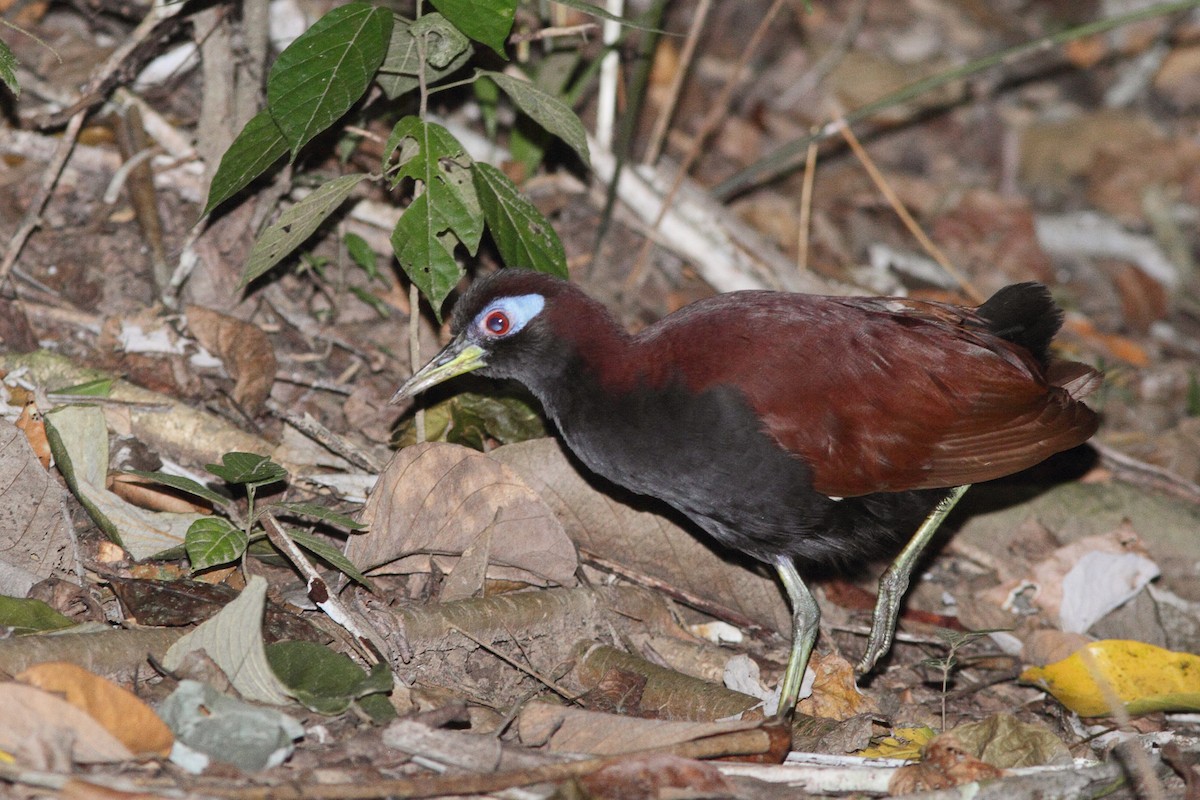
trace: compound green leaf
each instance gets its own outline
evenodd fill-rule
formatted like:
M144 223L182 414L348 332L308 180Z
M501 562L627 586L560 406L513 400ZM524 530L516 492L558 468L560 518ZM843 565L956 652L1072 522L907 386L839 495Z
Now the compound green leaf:
M15 97L20 97L21 88L16 75L16 70L18 63L11 49L2 41L0 41L0 82L3 82L8 87Z
M199 519L191 524L185 537L185 546L193 572L229 563L241 558L245 551L249 541L246 533L225 518L216 516Z
M269 456L264 456L252 453L235 451L222 454L222 464L209 464L205 466L209 472L232 484L260 486L285 480L288 472L281 466L272 461Z

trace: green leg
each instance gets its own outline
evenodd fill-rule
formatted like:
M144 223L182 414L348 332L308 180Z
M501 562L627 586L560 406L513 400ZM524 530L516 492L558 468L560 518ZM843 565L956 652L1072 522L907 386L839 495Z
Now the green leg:
M893 640L901 602L908 588L912 571L924 550L941 524L969 487L965 485L951 489L950 494L935 507L900 554L880 578L878 596L865 653L856 667L857 674L863 675L871 671L879 659L889 650Z
M813 596L804 583L790 558L783 556L775 560L775 566L792 608L792 648L782 681L777 717L786 720L790 718L796 704L799 690L819 631L820 609Z

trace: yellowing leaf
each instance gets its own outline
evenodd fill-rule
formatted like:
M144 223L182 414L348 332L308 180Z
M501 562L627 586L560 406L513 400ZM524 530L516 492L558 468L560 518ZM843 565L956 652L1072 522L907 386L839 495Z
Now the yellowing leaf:
M1130 714L1142 714L1158 711L1200 711L1200 656L1171 651L1141 642L1125 640L1107 640L1088 644L1067 658L1044 667L1030 667L1022 673L1019 680L1042 687L1069 709L1083 716L1106 716L1111 714L1111 705L1097 679L1104 681Z
M164 756L170 752L174 739L173 735L152 709L130 691L77 665L64 662L44 662L33 666L16 676L18 680L42 690L62 695L67 702L88 714L135 754L151 756Z
M855 754L868 758L892 758L912 760L920 760L922 756L922 749L936 736L936 732L928 726L901 728L895 729L890 736L875 740L872 746Z

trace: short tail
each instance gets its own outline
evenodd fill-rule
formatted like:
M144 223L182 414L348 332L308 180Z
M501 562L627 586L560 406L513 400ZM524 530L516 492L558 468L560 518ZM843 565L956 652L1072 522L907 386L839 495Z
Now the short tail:
M1044 366L1049 367L1049 346L1062 325L1063 313L1053 300L1047 288L1042 283L1026 282L1007 286L1001 289L977 309L977 313L982 317L991 333L1026 349Z
M1102 373L1083 363L1051 359L1049 352L1050 344L1062 326L1063 314L1044 285L1036 282L1026 282L1003 287L976 310L991 333L1028 350L1044 366L1047 383L1064 389L1074 400L1082 399L1099 387L1103 379Z

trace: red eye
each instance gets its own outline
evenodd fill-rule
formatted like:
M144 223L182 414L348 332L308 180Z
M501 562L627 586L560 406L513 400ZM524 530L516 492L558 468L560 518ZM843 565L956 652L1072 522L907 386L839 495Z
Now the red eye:
M491 334L500 336L509 332L511 324L508 316L504 311L496 310L489 313L484 320L484 327Z

